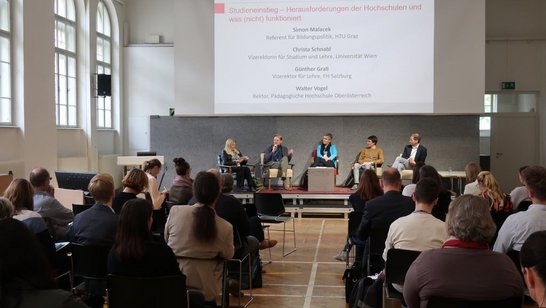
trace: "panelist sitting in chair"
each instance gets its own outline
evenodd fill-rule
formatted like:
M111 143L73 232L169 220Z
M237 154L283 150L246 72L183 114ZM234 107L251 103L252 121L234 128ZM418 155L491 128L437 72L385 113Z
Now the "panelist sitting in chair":
M236 173L236 179L239 190L244 190L244 180L246 179L248 186L249 191L256 191L255 186L253 181L251 172L250 168L246 165L249 159L249 156L243 156L239 149L237 149L236 142L234 139L228 138L225 143L225 147L223 151L222 156L223 165L230 166L231 171Z
M279 134L275 134L273 140L273 144L267 147L264 151L264 159L263 163L270 168L275 168L281 170L281 176L285 189L290 189L290 181L286 180L287 171L289 167L289 162L293 154L293 149L289 149L282 145L283 137Z
M421 137L418 133L414 133L410 135L409 144L405 146L402 154L396 158L393 163L392 167L398 169L401 175L403 170L412 168L416 162L425 162L427 155L427 149L420 144Z
M311 167L336 167L337 161L337 149L336 145L331 143L333 137L331 133L326 133L323 137L322 142L317 145L316 152L316 158Z
M362 169L374 169L384 163L384 157L383 150L377 146L378 138L374 135L372 135L367 138L367 144L364 148L363 147L357 160L354 164L353 173L355 183L352 189L357 189L358 185L359 187L360 171Z

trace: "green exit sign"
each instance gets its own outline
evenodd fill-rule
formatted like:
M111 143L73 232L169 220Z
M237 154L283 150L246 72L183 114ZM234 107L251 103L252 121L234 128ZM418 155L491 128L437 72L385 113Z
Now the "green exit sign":
M501 82L501 89L504 90L514 90L516 87L516 83L512 81L508 81L510 82Z

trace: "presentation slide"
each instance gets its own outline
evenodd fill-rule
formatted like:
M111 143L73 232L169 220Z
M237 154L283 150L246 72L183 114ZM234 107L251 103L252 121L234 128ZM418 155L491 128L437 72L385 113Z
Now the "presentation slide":
M300 114L403 113L433 113L434 71L434 0L396 1L386 0L348 1L288 1L284 0L244 1L216 0L214 4L215 93L214 112L219 114Z

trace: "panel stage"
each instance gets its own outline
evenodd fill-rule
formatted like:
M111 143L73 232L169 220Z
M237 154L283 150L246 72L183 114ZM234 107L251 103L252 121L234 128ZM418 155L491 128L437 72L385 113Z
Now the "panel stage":
M265 188L256 193L280 193L284 201L286 210L293 217L301 217L305 214L338 215L343 215L344 219L348 217L348 213L352 211L352 208L348 201L349 197L354 191L346 187L335 187L334 191L316 191L310 192L303 188L295 187L291 190L286 190L279 187L269 189ZM254 203L254 193L236 192L233 195L243 203Z

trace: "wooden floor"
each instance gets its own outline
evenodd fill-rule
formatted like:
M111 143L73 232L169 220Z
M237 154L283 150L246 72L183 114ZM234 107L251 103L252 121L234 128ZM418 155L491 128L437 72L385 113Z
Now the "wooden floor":
M345 268L345 262L336 261L333 257L338 251L342 249L345 242L347 229L347 220L338 218L296 218L296 230L297 250L286 257L282 258L282 232L271 231L271 238L280 241L272 250L272 256L273 262L262 267L266 271L262 276L264 286L253 290L254 299L249 307L345 307L344 286L342 279L343 272ZM269 256L267 250L261 250L261 260L266 260ZM230 305L237 305L237 298L230 297ZM286 247L292 245L292 237L287 237Z

